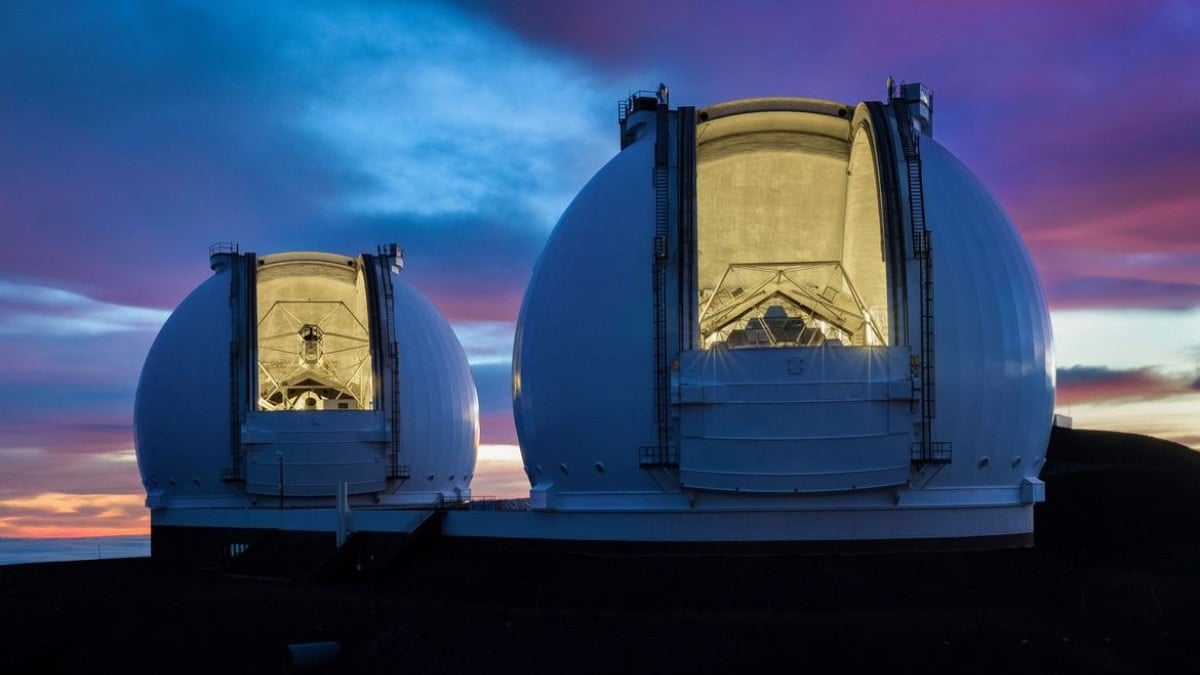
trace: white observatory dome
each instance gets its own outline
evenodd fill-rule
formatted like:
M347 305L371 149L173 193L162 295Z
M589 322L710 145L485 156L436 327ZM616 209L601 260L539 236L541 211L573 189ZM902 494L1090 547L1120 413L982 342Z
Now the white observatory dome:
M1038 278L1016 230L977 178L932 138L932 96L917 83L887 102L841 103L791 98L742 100L704 108L670 108L661 96L635 95L621 108L621 151L586 185L560 219L533 272L520 314L514 357L514 411L534 508L548 513L677 512L741 515L737 521L711 517L676 538L933 539L1028 543L1043 488L1037 477L1051 430L1055 381L1050 324ZM642 538L633 525L626 532L612 537Z
M450 328L429 301L396 275L403 256L394 245L353 258L322 253L285 253L258 257L229 246L212 251L213 275L187 297L165 323L146 358L135 400L135 436L139 468L151 508L278 506L331 506L343 483L352 502L373 505L420 505L468 497L478 442L478 406L475 387L462 349Z

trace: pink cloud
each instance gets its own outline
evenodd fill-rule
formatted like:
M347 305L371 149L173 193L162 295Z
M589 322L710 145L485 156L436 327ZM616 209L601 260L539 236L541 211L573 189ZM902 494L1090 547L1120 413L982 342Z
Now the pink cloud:
M468 291L450 289L432 284L423 284L421 288L447 320L506 321L515 321L518 314L524 292L524 288L517 288L506 284L498 288L488 288L486 284L480 284L479 288Z
M481 415L481 443L494 444L517 444L517 438L514 419L511 410L500 410L502 411L486 412Z
M1196 391L1195 383L1188 378L1166 375L1152 368L1122 369L1112 369L1104 367L1075 366L1058 370L1056 401L1060 406L1080 403L1124 399L1149 399Z

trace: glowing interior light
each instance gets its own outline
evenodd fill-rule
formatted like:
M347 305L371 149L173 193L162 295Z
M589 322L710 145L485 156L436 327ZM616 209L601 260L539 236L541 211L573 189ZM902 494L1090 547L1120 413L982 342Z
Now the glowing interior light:
M704 348L818 346L832 339L851 345L887 344L887 283L874 152L865 129L852 130L849 120L816 113L774 110L723 117L701 124L697 132L697 248L701 335ZM876 318L869 317L866 306L883 307Z
M262 265L257 269L258 409L266 411L346 409L375 409L366 286L359 266L316 258L285 258Z

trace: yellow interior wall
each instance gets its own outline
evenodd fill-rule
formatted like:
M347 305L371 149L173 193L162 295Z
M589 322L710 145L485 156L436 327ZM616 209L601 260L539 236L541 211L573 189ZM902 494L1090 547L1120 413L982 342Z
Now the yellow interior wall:
M375 405L368 323L367 297L364 279L358 264L290 260L261 266L257 270L258 376L260 395L267 395L275 388L271 381L295 383L307 378L318 380L338 391L337 398L354 398L356 409L373 409ZM324 332L321 341L321 358L315 362L306 362L301 353L304 344L298 333L304 324L316 325ZM259 409L272 409L260 401Z
M884 343L887 337L887 298L875 161L865 130L852 135L849 121L845 117L809 112L785 111L756 111L719 118L699 125L697 132L697 272L702 312L710 295L717 289L731 264L839 262L872 318ZM851 344L878 344L882 341L859 328ZM840 280L832 285L847 296L840 301L849 301L849 288ZM733 284L728 279L721 289L726 292Z

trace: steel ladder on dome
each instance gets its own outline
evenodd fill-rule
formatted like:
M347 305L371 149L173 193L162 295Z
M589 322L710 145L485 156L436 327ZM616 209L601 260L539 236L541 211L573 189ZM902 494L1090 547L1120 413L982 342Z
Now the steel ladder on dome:
M920 354L919 358L921 435L920 440L912 446L910 460L915 465L946 464L951 462L951 443L933 441L933 421L936 416L934 337L933 322L933 272L931 234L926 226L919 133L915 132L906 99L899 97L891 100L895 115L906 167L907 191L914 255L919 261L920 323Z
M244 480L245 474L242 441L242 425L253 394L250 390L254 380L249 374L254 366L246 362L255 353L252 328L256 319L256 295L255 274L257 257L251 252L241 256L237 243L223 242L210 246L210 255L225 254L230 256L230 285L229 304L231 312L230 373L230 466L222 470L221 479L226 482L239 482Z
M657 445L640 447L639 465L643 467L678 466L678 453L671 448L669 435L670 377L667 349L667 275L669 260L670 205L669 132L669 109L665 103L660 102L656 114L656 134L654 150L653 182L655 193L655 232L653 242L653 317L655 364L654 388L657 426Z

